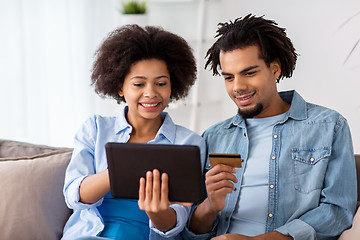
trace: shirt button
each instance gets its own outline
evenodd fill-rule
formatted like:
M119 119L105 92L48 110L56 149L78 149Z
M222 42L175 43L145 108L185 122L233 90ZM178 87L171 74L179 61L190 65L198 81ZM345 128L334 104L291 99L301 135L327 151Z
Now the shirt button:
M310 161L313 162L316 160L312 157L311 159L310 157Z
M274 156L272 156L272 160L275 160L277 158Z
M274 214L270 213L267 215L271 218L274 216L272 215Z
M276 133L273 137L276 139L277 137L278 139L278 135Z
M229 219L227 216L225 219L226 223Z
M245 132L244 134L245 138L247 134Z
M237 191L237 188L235 186L234 191Z
M272 183L270 186L271 190L272 189L275 187Z

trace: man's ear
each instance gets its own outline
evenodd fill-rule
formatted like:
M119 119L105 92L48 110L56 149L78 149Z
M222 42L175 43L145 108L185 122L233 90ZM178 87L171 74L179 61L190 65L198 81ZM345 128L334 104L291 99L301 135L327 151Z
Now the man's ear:
M270 67L274 75L275 79L278 79L281 73L281 64L279 60L277 59L273 61L270 65Z

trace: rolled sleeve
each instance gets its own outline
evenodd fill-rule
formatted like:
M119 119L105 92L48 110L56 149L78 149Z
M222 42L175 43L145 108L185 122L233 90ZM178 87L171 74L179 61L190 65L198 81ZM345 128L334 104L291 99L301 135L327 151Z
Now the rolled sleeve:
M63 192L67 206L72 209L76 210L81 209L85 209L91 207L97 207L102 203L103 199L101 199L97 202L93 204L85 204L80 202L80 198L79 191L81 182L88 176L95 173L94 162L95 137L96 135L95 116L87 120L82 126L80 130L76 133L75 138L75 145L71 159L66 171Z
M182 233L182 235L183 239L188 240L207 240L212 238L215 237L215 229L217 225L217 224L216 220L215 223L212 229L209 233L200 234L196 234L189 230L188 226L185 227Z
M207 240L212 238L216 236L216 230L219 222L219 218L217 216L216 218L213 225L212 229L208 233L198 234L195 233L190 230L189 227L192 215L196 209L198 205L193 205L191 209L187 224L181 234L182 238L186 240Z
M176 212L177 222L175 227L170 230L166 232L163 232L157 229L153 224L151 220L150 219L149 225L150 229L162 237L167 238L172 238L180 234L180 233L184 228L188 218L190 210L190 207L186 207L179 204L173 204L169 206Z
M85 204L81 202L80 203L80 198L79 191L80 185L83 180L83 179L88 176L84 176L76 179L70 184L66 187L64 189L65 202L70 209L78 210L79 209L86 209L90 207L96 207L102 204L103 198L100 199L100 200L93 204Z
M316 231L308 224L298 219L292 221L287 224L276 229L275 231L277 231L284 235L293 237L294 239L295 240L313 240L317 239L316 235Z

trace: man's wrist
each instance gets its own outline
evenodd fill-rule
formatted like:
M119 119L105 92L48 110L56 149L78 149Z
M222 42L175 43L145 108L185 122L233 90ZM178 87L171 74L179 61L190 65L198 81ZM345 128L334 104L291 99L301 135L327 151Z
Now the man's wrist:
M203 206L205 211L204 212L205 216L203 216L207 219L211 219L215 220L216 217L219 212L219 211L215 209L208 198L206 198L203 203L204 204Z
M191 218L189 228L191 231L197 234L201 234L210 232L213 227L218 212L216 211L212 208L208 198L206 198L195 210Z

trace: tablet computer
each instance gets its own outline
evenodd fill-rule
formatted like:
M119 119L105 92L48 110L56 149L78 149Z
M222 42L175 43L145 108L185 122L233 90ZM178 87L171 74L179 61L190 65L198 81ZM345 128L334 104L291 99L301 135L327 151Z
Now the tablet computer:
M111 194L117 198L125 198L138 199L139 183L140 178L146 176L146 172L157 168L161 173L167 172L169 181L169 201L199 203L204 200L204 185L202 177L200 154L200 150L198 146L190 145L145 144L137 143L120 143L110 142L105 145L107 158L110 182Z

